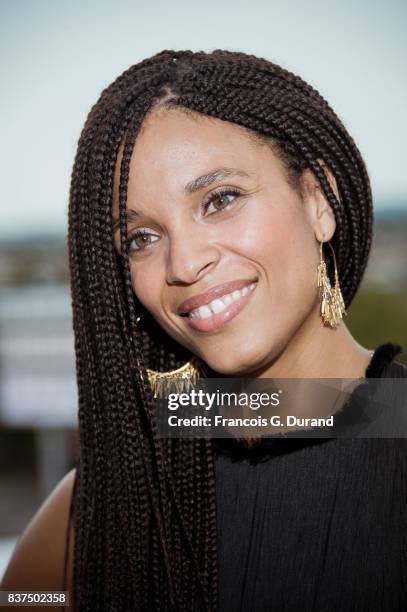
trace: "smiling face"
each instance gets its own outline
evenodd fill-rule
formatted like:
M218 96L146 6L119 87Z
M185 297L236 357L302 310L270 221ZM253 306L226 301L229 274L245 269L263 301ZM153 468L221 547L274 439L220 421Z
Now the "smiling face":
M267 144L255 141L241 126L200 115L172 109L155 109L145 120L137 139L131 160L127 202L129 247L129 259L133 288L138 299L170 336L204 360L214 370L227 375L253 375L262 371L290 345L321 326L316 276L319 257L319 239L329 240L334 230L331 212L322 216L317 209L319 195L312 193L305 199L288 183L284 165ZM114 220L118 217L119 162L116 167L113 209ZM213 288L214 292L200 300L209 305L184 313L187 309L199 305L199 301L184 302ZM116 228L114 239L116 248L120 251L120 233Z

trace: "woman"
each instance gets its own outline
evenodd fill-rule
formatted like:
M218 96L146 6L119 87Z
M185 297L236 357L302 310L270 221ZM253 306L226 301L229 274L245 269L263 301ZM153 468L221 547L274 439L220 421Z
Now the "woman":
M241 53L218 50L211 53L166 50L131 67L104 91L89 115L79 143L72 179L69 215L69 245L79 398L80 459L77 467L61 483L21 541L8 570L2 588L62 588L61 562L41 569L37 550L58 534L57 559L64 557L61 538L73 494L65 576L78 610L333 610L400 610L405 602L401 582L404 577L402 539L405 526L405 444L403 440L271 440L250 445L232 440L160 438L153 394L158 381L193 376L270 378L321 378L406 377L406 367L391 362L401 348L391 344L366 350L351 335L342 319L358 288L367 263L372 235L372 198L367 170L357 147L327 102L303 80L271 62ZM36 575L28 585L21 575Z

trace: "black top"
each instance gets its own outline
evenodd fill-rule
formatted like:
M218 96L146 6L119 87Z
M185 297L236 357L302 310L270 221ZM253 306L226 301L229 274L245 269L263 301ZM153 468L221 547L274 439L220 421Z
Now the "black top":
M216 468L219 576L219 612L384 612L407 610L407 438L363 438L343 439L281 438L265 440L250 449L232 439L215 439L217 453ZM365 374L366 378L407 378L407 367L391 360L403 349L398 345L388 343L377 347Z

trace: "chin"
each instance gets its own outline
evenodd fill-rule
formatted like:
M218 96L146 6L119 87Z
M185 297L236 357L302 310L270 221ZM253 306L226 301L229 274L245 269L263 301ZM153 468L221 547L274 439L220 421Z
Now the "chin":
M262 353L260 348L252 347L250 351L240 354L236 351L232 351L229 356L224 355L226 353L214 355L202 355L202 359L216 372L230 377L247 375L245 376L250 377L250 372L254 372L270 361L270 351L264 351L264 357L259 359Z

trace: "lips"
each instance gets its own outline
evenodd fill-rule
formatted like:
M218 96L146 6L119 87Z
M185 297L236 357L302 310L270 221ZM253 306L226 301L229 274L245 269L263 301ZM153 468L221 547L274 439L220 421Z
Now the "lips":
M236 290L239 290L252 283L257 281L257 279L241 279L239 280L226 282L215 286L203 293L195 295L181 303L178 307L177 311L179 315L185 315L193 309L209 303L213 300Z

